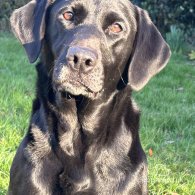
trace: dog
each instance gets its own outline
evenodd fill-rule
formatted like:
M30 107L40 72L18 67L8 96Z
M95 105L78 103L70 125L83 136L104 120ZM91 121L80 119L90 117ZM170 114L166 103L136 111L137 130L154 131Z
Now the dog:
M33 103L29 129L18 149L11 168L8 195L143 195L148 194L147 183L147 160L141 145L139 135L139 124L140 112L131 97L132 91L139 91L146 85L151 78L165 67L171 54L169 47L145 11L126 0L70 0L33 0L24 6L14 11L10 19L13 32L23 45L30 62L34 63L38 58L40 62L36 65L37 73L36 98Z

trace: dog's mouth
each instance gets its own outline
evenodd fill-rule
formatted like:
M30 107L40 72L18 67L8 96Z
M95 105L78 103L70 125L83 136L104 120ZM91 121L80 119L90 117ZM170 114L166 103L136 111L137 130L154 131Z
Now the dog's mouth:
M86 96L86 94L84 95L80 94L78 95L74 95L71 93L67 91L59 91L61 95L62 98L67 101L71 101L74 100L77 106L78 109L84 102L85 102L86 98L95 99L97 95L97 93L90 92L91 94L88 93Z
M68 81L70 82L55 82L54 86L55 90L61 93L62 97L68 100L75 99L77 101L81 101L85 96L85 98L96 99L101 90L96 90L98 91L93 90L82 82L72 82Z
M78 102L81 102L83 100L84 96L82 95L73 95L70 93L66 91L62 91L61 93L62 97L66 99L67 100L75 99L77 103Z
M85 97L82 95L73 95L70 93L66 91L62 91L61 93L61 97L65 100L67 101L71 101L74 100L76 104L77 108L81 108L79 107L83 104Z

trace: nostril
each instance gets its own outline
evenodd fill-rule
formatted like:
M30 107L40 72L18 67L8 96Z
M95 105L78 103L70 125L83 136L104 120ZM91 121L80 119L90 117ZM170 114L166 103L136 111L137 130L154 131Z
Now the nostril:
M91 59L87 59L85 62L86 65L88 66L92 66L93 64L92 60Z
M74 64L77 64L78 62L79 61L77 56L75 54L74 58L73 62L74 60Z
M84 70L82 71L87 71L92 70L92 68L96 65L98 57L96 52L89 48L78 47L74 46L75 47L70 47L67 51L66 58L68 65L68 66L74 70L79 70L80 68Z

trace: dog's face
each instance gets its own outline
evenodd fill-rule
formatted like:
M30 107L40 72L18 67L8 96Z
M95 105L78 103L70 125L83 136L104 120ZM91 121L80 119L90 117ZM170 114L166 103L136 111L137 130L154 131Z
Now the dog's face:
M73 0L71 1L58 1L54 3L48 13L49 17L46 31L50 47L55 59L53 75L53 82L57 90L67 91L73 95L83 95L92 98L96 97L98 93L101 93L103 89L106 91L116 89L117 84L124 69L124 66L129 58L132 48L133 41L135 37L136 27L136 19L135 19L133 7L121 0L114 1L110 7L110 1L79 0Z
M52 64L51 73L53 88L58 91L67 92L73 95L82 95L89 98L95 98L100 94L105 92L109 93L116 89L119 84L120 79L131 86L134 90L139 90L147 83L150 78L158 72L165 66L170 55L169 48L151 21L146 12L130 3L128 0L118 0L111 2L108 0L57 0L53 2L46 0L39 1L33 0L30 3L14 12L11 18L11 22L13 30L24 46L31 62L35 61L38 57L42 46L42 39L46 41L52 56ZM126 74L125 78L121 77Z

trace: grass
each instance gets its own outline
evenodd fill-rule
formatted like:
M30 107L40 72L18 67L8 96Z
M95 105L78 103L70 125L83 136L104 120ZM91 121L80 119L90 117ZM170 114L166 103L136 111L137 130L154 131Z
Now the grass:
M149 194L154 195L166 194L167 195L190 195L195 194L195 62L189 61L183 56L174 54L165 70L150 81L148 85L140 92L134 93L134 97L140 106L142 111L141 126L140 132L143 147L148 157L149 171ZM10 35L1 34L0 37L0 195L5 195L9 181L9 169L16 150L27 129L31 110L31 103L34 96L35 80L35 70L33 65L29 65L28 61L22 48L18 42ZM153 150L153 155L149 154L149 150Z

